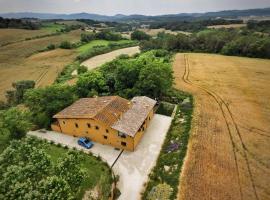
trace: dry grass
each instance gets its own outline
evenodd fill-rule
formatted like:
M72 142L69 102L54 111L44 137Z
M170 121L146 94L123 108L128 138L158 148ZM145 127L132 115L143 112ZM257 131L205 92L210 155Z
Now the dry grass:
M270 106L269 102L270 96L270 60L244 58L205 54L178 54L175 59L174 68L176 88L193 93L195 100L195 109L193 121L192 135L190 141L187 155L181 176L181 182L179 195L179 199L216 199L220 200L227 199L233 199L246 200L253 199L257 200L270 199L270 190L269 186L270 178Z
M159 28L161 29L138 29L142 31L143 31L148 34L152 36L157 36L157 34L163 32L175 35L179 33L186 34L184 35L188 35L192 34L189 32L179 31L175 31L167 30L163 28Z
M117 57L121 55L122 54L126 54L130 56L140 52L139 47L137 46L135 47L130 47L117 50L113 51L109 53L104 54L93 57L83 62L82 65L86 66L89 70L91 70L104 64L113 60Z
M16 29L0 29L0 46L1 46L16 42L23 41L27 38L31 38L33 37L45 35L50 33L49 31L43 30L34 30Z
M224 28L228 28L226 29L233 28L239 28L246 27L246 24L230 24L226 25L220 25L208 26L207 28L217 29Z
M62 41L67 40L71 42L76 42L80 40L81 31L76 30L69 33L56 36L47 37L43 38L20 42L1 47L0 48L0 100L3 100L4 98L5 91L11 88L12 82L20 80L35 80L38 87L39 86L44 86L52 83L65 65L71 63L75 58L78 52L71 50L67 50L59 49L51 51L35 54L39 50L43 49L52 43L54 44L58 44Z

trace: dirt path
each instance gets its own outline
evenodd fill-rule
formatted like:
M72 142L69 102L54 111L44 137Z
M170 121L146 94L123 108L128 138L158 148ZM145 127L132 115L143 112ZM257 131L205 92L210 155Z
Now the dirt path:
M121 55L122 54L127 54L130 56L140 52L139 47L137 46L135 47L133 47L125 48L113 51L109 53L104 54L96 56L85 61L81 64L83 65L87 67L88 67L89 70L91 70L104 64L113 60L117 57Z
M270 180L270 108L268 101L270 98L270 61L268 60L232 57L204 54L178 54L175 59L174 68L176 88L191 92L195 98L195 109L191 139L181 178L179 195L180 199L240 199L244 200L249 199L270 199L270 190L267 184Z

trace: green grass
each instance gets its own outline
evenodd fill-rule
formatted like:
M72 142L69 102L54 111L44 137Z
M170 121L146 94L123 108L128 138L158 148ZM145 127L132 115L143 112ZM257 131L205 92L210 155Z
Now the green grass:
M99 40L94 40L90 42L81 46L77 49L79 52L80 53L84 53L92 49L94 48L92 47L99 46L107 46L111 43L123 44L130 43L130 40L125 40L115 41Z
M90 49L91 49L95 46L106 46L111 42L104 40L94 40L90 42L81 46L77 49L79 52L79 53L83 53L89 50Z
M65 25L52 23L53 22L47 22L42 24L42 28L40 29L45 30L51 32L55 32L59 31L64 28L65 28Z
M111 171L107 164L102 161L94 156L83 153L81 153L83 160L81 163L81 168L85 171L86 175L85 179L84 179L80 188L76 196L76 199L82 199L83 196L85 192L86 191L93 188L98 185L99 189L103 192L101 192L103 196L99 198L102 199L108 199L108 195L110 194L111 186L113 180L112 179ZM53 163L54 163L59 159L60 159L64 156L67 151L67 149L52 144L48 144L45 150L50 156Z

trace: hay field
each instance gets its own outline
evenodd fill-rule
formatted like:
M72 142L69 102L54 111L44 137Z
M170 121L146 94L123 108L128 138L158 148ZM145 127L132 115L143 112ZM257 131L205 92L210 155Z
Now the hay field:
M212 199L223 200L227 199L248 200L265 200L270 199L270 107L269 101L270 97L270 60L233 57L209 54L177 54L174 63L175 86L180 89L187 91L193 94L195 99L195 107L192 127L192 131L187 154L180 179L179 199L183 200L190 199Z
M68 64L72 62L78 54L76 50L68 50L58 49L51 51L40 53L36 53L37 51L45 48L50 44L58 44L63 41L67 40L71 42L76 42L80 40L81 31L77 30L65 34L37 39L14 43L6 46L0 47L0 100L4 100L4 95L6 90L10 89L12 82L20 80L34 80L37 82L37 86L42 86L50 84L54 81L58 74L66 64Z
M246 27L246 24L229 24L227 25L220 25L208 26L207 28L217 29L224 28L228 29L231 28L239 28Z
M134 47L131 47L120 49L104 54L93 57L83 62L81 65L85 66L89 69L87 70L91 70L104 64L113 60L119 56L123 54L127 54L127 55L131 56L137 53L140 53L140 50L138 46Z
M0 47L11 43L22 41L26 40L26 38L33 38L33 37L45 35L50 33L50 31L46 30L34 30L16 29L0 29Z
M192 34L189 32L179 31L175 31L167 30L163 28L159 28L161 29L140 29L138 30L143 31L148 34L152 36L157 36L159 32L160 33L163 32L171 34L176 35L179 33L186 34L184 35L188 35Z

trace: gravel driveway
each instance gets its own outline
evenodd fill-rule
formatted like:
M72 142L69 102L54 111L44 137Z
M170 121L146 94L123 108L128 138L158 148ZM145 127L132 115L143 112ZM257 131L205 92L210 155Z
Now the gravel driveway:
M167 132L170 126L172 118L163 115L155 114L151 122L135 151L133 152L115 150L114 148L109 146L96 143L95 142L94 147L89 150L83 148L77 144L78 138L55 132L51 131L46 131L46 134L39 131L32 131L27 134L35 136L40 138L45 139L66 145L72 148L75 147L79 149L83 149L86 153L90 151L95 155L100 155L111 167L113 164L113 171L120 176L118 187L121 191L120 200L136 200L140 199L140 193L143 188L143 184L147 181L149 173L154 166ZM119 154L121 156L118 158Z

